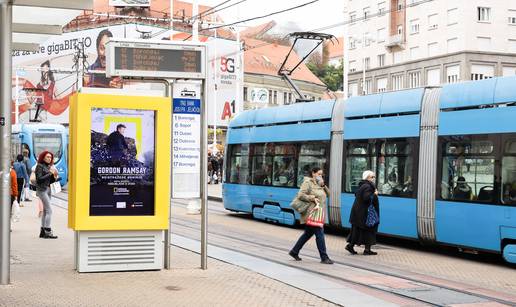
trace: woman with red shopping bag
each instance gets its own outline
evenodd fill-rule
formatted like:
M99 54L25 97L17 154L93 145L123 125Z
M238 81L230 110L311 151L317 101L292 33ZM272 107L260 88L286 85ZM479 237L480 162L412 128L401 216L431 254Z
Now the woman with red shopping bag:
M322 263L329 264L334 264L327 254L324 235L324 226L326 207L326 200L329 195L329 190L325 185L323 177L323 172L319 167L314 167L311 171L310 176L305 178L294 201L298 200L304 202L310 203L310 206L301 216L300 222L305 224L305 228L304 232L298 240L295 245L289 253L297 262L302 260L299 256L299 252L307 241L314 235L316 236L316 242Z

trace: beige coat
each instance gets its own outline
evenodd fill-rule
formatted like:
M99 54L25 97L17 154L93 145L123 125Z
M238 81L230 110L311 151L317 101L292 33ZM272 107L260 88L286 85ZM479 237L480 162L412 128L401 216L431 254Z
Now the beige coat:
M326 200L329 195L329 190L326 186L322 187L318 185L314 179L310 177L305 177L303 182L297 195L299 200L311 203L311 205L307 211L303 214L301 214L300 221L301 224L305 224L309 213L316 206L315 199L318 198L320 210L326 210Z

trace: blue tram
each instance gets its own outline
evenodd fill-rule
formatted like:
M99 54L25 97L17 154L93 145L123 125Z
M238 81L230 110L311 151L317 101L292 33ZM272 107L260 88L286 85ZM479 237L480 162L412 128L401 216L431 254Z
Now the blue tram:
M516 263L516 90L516 77L508 77L370 95L350 98L346 101L325 101L243 112L232 121L228 130L223 195L225 208L232 211L252 213L255 218L293 225L299 217L289 206L308 170L315 165L323 168L331 192L326 223L338 227L350 228L348 220L356 189L363 171L369 169L376 173L381 215L380 233L430 243L451 245L464 248L499 253L509 262Z
M68 144L67 130L64 126L57 124L45 124L40 123L36 124L16 124L12 126L12 159L15 160L18 154L22 154L25 149L29 154L29 161L30 167L35 165L40 153L47 150L54 154L54 162L59 174L61 185L65 185L68 180L67 152Z

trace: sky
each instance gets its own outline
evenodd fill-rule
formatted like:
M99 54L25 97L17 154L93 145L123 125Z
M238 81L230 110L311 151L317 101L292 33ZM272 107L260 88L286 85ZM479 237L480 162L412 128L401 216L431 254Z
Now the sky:
M295 22L302 31L310 31L338 23L343 21L343 13L344 1L340 0L319 0L319 1L301 8L251 22L244 24L250 26L262 24L274 19L280 26L289 22ZM305 3L311 0L246 0L246 1L228 9L219 12L224 21L228 23L249 18L263 15ZM198 3L210 6L214 6L224 1L222 0L198 0ZM323 31L338 36L342 36L342 27L334 28ZM241 0L232 0L222 7L237 2Z

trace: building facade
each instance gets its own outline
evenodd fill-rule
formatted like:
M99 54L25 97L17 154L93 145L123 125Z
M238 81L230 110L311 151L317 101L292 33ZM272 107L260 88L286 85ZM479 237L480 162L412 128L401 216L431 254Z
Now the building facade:
M347 10L349 14L348 33L349 95L365 94L423 86L489 78L516 74L516 1L482 0L360 0L347 0ZM365 83L362 75L365 68Z

